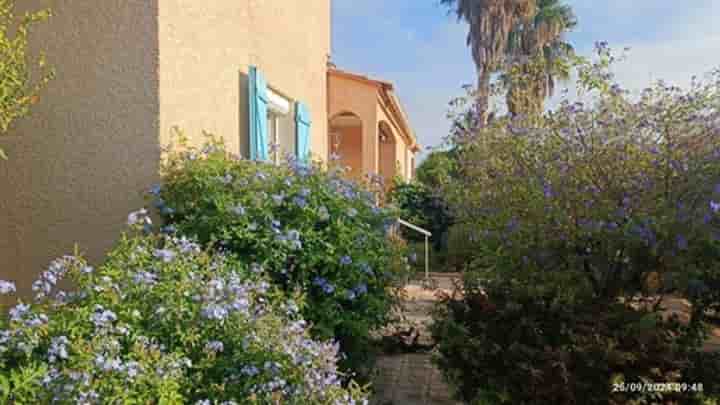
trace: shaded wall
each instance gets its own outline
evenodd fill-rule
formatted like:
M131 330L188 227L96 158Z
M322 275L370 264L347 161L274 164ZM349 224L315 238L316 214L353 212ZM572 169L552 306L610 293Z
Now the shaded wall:
M384 134L387 136L387 140L380 142L380 174L383 178L386 186L390 186L396 173L396 168L398 164L396 155L397 143L393 132L384 122L380 124L379 130L379 134Z
M330 132L339 134L340 141L339 148L335 151L340 157L340 164L350 167L350 171L346 173L352 178L360 180L363 176L362 165L363 161L362 156L362 149L363 141L362 137L363 131L362 127L358 126L348 126L344 127L332 127Z
M96 0L23 0L22 8L52 7L54 15L47 23L38 25L31 38L31 52L45 49L49 62L57 69L57 77L42 94L30 117L17 122L9 137L0 138L0 144L10 156L9 162L0 162L0 278L17 281L20 292L28 292L31 282L53 257L72 252L76 242L91 261L97 262L123 231L128 212L143 205L141 190L156 181L159 158L158 131L158 0L131 1L123 0L103 0L101 8Z

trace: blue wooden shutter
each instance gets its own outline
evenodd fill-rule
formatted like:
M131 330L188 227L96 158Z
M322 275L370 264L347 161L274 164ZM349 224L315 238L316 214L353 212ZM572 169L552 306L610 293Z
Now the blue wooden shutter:
M312 122L309 108L304 103L298 102L296 104L296 151L298 160L302 162L308 162L310 157L310 132Z
M265 79L261 73L255 66L251 66L249 72L249 126L250 148L250 159L264 161L269 160L268 145L268 131L267 112L268 108L267 85Z

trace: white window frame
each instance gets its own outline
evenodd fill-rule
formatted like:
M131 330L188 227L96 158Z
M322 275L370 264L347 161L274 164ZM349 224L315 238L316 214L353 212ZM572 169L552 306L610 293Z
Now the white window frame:
M271 131L271 136L270 143L275 146L272 159L277 166L280 162L280 158L281 158L279 149L280 131L280 119L290 113L291 107L291 101L285 97L274 91L269 87L267 92L268 98L268 130Z

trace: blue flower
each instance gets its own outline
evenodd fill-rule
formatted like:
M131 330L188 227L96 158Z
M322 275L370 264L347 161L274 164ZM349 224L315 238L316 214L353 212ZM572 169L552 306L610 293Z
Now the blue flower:
M710 201L710 207L713 213L718 213L716 212L720 211L720 203L716 203L715 201Z
M553 197L554 195L553 191L550 185L549 184L545 184L543 187L543 192L545 197L549 199Z
M281 232L280 231L281 225L280 221L276 220L272 220L271 223L271 228L276 234Z
M177 228L173 225L168 225L162 228L161 227L161 232L165 234L173 234L177 232Z
M346 255L340 258L340 264L346 266L352 264L352 258L349 256Z
M678 235L677 240L677 246L679 250L687 250L688 248L688 242L686 238L682 235Z
M186 237L184 235L181 239L173 238L173 242L177 245L181 253L185 254L192 253L196 253L201 250L199 245Z
M224 345L222 342L218 341L209 341L205 346L205 351L207 352L216 353L223 352L224 350Z
M141 284L149 286L156 284L158 277L154 274L146 271L142 271L135 274L133 278L134 282L138 284Z
M18 322L22 320L30 311L30 306L27 304L18 304L10 310L9 313L11 321Z
M160 195L162 190L162 186L160 185L155 185L150 188L149 193L152 195L158 196Z
M359 284L352 290L358 295L362 295L367 293L368 289L366 284Z
M65 360L69 358L67 347L70 342L66 336L59 336L52 339L50 346L48 350L48 358L49 362L53 363L57 361L58 359Z
M234 215L241 216L245 215L246 211L244 207L242 205L238 204L237 205L230 207L230 212L234 214Z
M0 295L4 295L16 292L16 285L12 282L6 281L4 280L0 280Z
M228 310L224 306L216 304L212 304L207 306L202 310L202 314L205 318L213 320L224 320L229 314Z
M307 200L304 198L299 196L295 196L292 202L300 208L305 208L307 205Z
M321 288L326 294L330 294L334 292L335 291L335 287L324 278L320 277L316 277L313 281L313 284Z
M229 173L224 176L225 177L220 178L220 182L225 185L228 185L232 183L233 181L233 176Z
M176 257L177 253L169 249L159 249L154 251L154 257L155 257L159 259L165 263L169 263L173 261Z
M93 313L90 317L91 322L99 329L109 325L113 323L117 320L117 315L112 311L106 309L100 305L96 305Z
M148 211L144 208L140 210L133 212L128 215L128 220L127 222L129 226L140 225L151 225L152 222L148 215Z
M510 219L507 225L507 230L509 233L513 233L518 230L519 224L517 219L513 217L513 218Z
M275 204L279 205L283 202L285 197L283 193L278 194L272 195L272 198L275 203Z
M239 371L243 374L251 377L256 375L259 374L259 369L255 366L245 366Z

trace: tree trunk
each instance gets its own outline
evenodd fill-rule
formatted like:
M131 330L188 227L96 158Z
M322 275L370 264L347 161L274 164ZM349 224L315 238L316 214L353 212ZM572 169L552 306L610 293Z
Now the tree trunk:
M486 69L482 69L479 75L478 82L478 87L476 105L476 110L478 118L478 126L483 127L487 124L488 118L490 91L490 83L491 73Z

